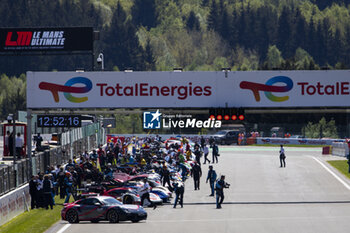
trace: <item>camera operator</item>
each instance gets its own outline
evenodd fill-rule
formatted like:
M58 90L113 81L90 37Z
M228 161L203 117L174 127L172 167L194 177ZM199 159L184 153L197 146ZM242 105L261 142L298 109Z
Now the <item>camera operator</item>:
M215 191L216 189L216 207L217 209L221 209L222 208L221 205L224 199L224 193L223 189L225 188L229 188L230 184L226 183L225 181L225 177L223 174L220 179L216 183Z

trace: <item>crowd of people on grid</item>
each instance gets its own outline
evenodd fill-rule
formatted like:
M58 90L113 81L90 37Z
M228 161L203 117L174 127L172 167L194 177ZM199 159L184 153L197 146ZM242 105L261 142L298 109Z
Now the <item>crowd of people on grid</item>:
M195 190L200 190L200 185L199 180L202 175L201 162L201 157L205 156L203 164L218 162L219 151L217 146L213 140L206 140L203 137L191 146L189 141L183 137L177 141L180 143L169 143L162 141L159 136L141 138L133 137L122 139L112 139L104 146L100 145L97 149L90 152L86 151L73 159L69 160L67 164L47 167L46 171L40 172L36 175L32 177L30 182L31 208L52 208L55 203L55 196L59 195L60 199L65 199L65 203L69 202L72 195L74 196L81 187L83 182L89 181L99 183L105 179L113 178L113 172L117 170L132 174L153 169L160 174L163 185L167 185L170 190L175 192L176 196L175 200L180 202L181 207L183 204L184 184L171 184L170 177L169 166L175 167L184 182L189 176L193 177L195 185ZM210 146L212 149L212 161L208 158ZM191 168L186 167L185 161L191 161Z

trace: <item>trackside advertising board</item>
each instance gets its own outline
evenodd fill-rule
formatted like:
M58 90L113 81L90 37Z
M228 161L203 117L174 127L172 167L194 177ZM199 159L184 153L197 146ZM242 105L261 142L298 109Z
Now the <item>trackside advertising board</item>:
M153 108L188 108L231 107L334 107L350 106L350 70L342 71L266 71L244 72L228 72L226 76L224 72L84 72L80 73L74 72L27 72L27 108L132 108L136 107Z
M0 28L0 52L14 52L19 53L23 52L46 51L91 51L93 48L93 27L65 27L63 28Z

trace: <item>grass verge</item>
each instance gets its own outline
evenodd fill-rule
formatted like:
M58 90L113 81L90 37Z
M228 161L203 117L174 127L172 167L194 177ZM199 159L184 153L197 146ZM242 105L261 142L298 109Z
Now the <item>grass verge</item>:
M350 173L348 172L349 170L349 165L347 164L347 160L335 160L331 161L327 161L327 162L338 170L343 174L350 179Z
M56 204L52 211L50 208L47 210L42 208L29 211L23 213L13 219L4 225L0 226L0 232L13 233L40 233L44 232L50 228L55 223L60 220L60 213L63 207L64 199L60 199L60 198L56 196L55 201ZM71 196L71 200L73 200L72 198Z

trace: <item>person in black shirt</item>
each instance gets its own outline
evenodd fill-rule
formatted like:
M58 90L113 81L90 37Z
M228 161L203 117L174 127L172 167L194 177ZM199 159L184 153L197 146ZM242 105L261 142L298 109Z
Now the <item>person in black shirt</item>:
M60 168L57 174L57 181L59 189L60 197L60 199L64 199L66 191L65 193L64 181L65 177L65 172L63 167L60 167Z
M215 142L214 142L212 146L212 162L215 163L215 159L217 164L218 162L218 157L219 151L218 147Z
M34 209L38 207L37 202L37 178L36 176L32 176L30 181L29 184L29 191L31 198L31 209Z
M39 132L36 137L33 139L35 139L36 149L37 151L41 151L41 144L43 140L43 139L40 134Z
M224 199L224 193L223 189L225 188L229 188L229 183L228 185L225 181L225 176L221 176L220 180L218 181L217 181L215 189L216 191L216 207L217 209L221 209L222 208L221 205Z
M178 201L181 206L181 208L183 208L183 204L184 188L184 184L181 184L175 183L174 186L176 196L175 199L173 208L177 208L176 207Z
M214 184L217 177L217 175L215 171L214 169L213 171L213 166L211 165L210 164L208 173L206 181L207 184L209 179L210 183L211 192L210 196L214 196Z
M191 177L193 177L194 181L194 189L197 190L197 189L200 190L200 178L202 174L201 168L199 164L196 162L195 162L193 167L192 168L191 173Z
M49 180L49 176L47 173L44 177L43 185L44 203L45 208L48 209L49 204L50 206L50 208L53 209L52 189L53 187L51 180Z
M204 148L205 144L205 140L203 136L201 136L201 140L200 141L202 150Z
M170 172L165 164L164 164L162 169L161 172L161 178L163 178L163 182L162 183L165 188L165 184L168 184L169 190L172 190L173 189L170 182Z
M10 155L10 156L14 156L13 144L15 143L13 131L9 136L8 140L8 144Z
M199 150L199 146L196 146L195 149L194 153L195 155L196 162L200 165L201 165L200 161L201 155L201 151Z

